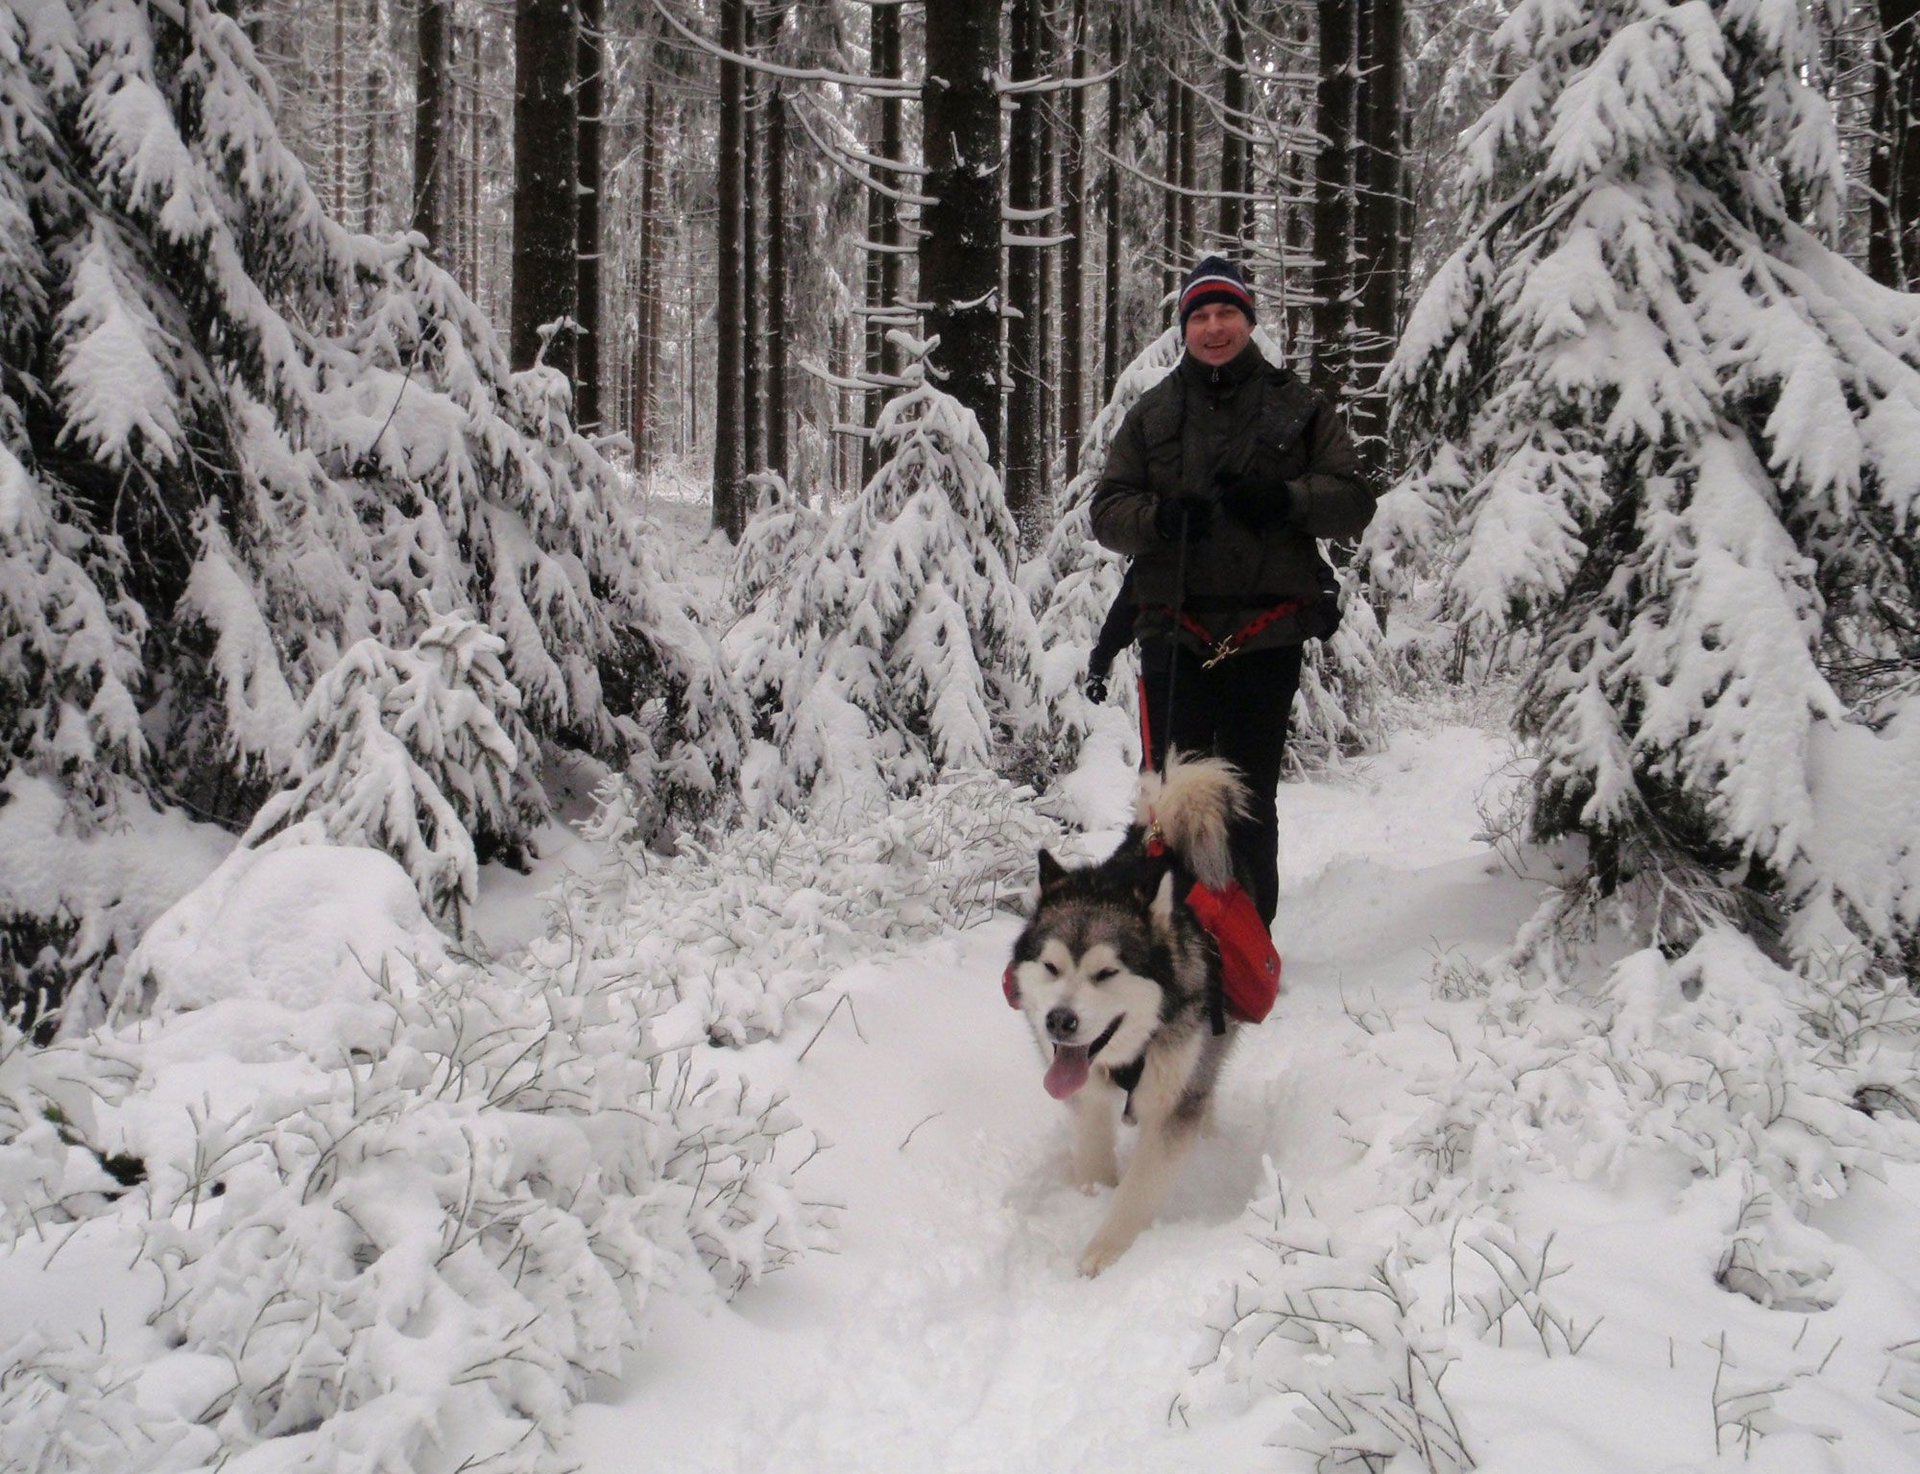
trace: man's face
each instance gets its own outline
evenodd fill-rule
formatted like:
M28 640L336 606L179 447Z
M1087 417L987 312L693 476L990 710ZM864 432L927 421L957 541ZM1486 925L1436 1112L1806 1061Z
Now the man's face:
M1201 362L1211 367L1218 367L1235 359L1251 340L1252 324L1240 308L1222 301L1200 305L1188 318L1185 330L1185 344L1188 352Z

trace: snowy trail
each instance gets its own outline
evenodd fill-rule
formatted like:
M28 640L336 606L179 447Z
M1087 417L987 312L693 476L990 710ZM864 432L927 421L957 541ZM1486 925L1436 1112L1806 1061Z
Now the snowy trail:
M1289 987L1273 1020L1243 1036L1225 1082L1217 1134L1202 1144L1163 1220L1098 1281L1078 1279L1073 1262L1106 1206L1063 1187L1067 1116L1042 1093L1040 1055L996 984L1016 924L1007 920L939 940L905 962L855 969L817 997L780 1042L748 1066L761 1084L782 1072L799 1114L834 1143L807 1171L807 1189L839 1205L839 1254L812 1258L723 1306L671 1309L622 1392L581 1410L574 1452L588 1474L648 1470L1175 1470L1271 1462L1272 1411L1189 1410L1174 1396L1211 1352L1207 1315L1258 1255L1243 1222L1268 1155L1328 1213L1371 1209L1366 1173L1349 1170L1409 1111L1388 1056L1372 1047L1372 1017L1428 992L1423 980L1442 947L1484 956L1510 935L1532 895L1478 840L1477 795L1503 755L1487 734L1454 729L1409 735L1338 783L1284 789L1282 938Z

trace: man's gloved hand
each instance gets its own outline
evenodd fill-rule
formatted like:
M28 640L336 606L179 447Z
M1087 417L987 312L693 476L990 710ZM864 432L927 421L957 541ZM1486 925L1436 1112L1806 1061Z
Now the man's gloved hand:
M1218 482L1220 507L1226 514L1256 532L1288 518L1293 509L1294 495L1292 488L1285 483L1265 483L1247 473L1236 476L1223 475Z
M1087 699L1094 704L1102 704L1106 701L1108 693L1108 674L1106 670L1089 668L1084 684L1084 689Z
M1189 495L1164 497L1155 511L1153 522L1155 532L1166 542L1176 542L1182 537L1182 518L1185 518L1185 536L1190 541L1202 539L1210 534L1214 513L1213 503L1204 497Z

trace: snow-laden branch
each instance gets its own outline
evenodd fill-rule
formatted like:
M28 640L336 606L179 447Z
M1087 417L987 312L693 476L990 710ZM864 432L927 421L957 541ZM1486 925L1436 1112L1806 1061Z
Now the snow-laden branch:
M669 12L660 0L653 0L655 10L674 30L697 48L718 59L742 66L760 74L789 80L837 85L875 96L917 99L920 85L902 79L873 77L818 68L795 68L728 50L694 32Z
M869 171L860 167L848 153L819 133L804 109L796 106L792 113L807 135L833 165L865 187L896 202L922 207L935 203L932 197L908 192L882 183ZM881 161L884 167L893 167ZM922 172L910 170L902 172Z

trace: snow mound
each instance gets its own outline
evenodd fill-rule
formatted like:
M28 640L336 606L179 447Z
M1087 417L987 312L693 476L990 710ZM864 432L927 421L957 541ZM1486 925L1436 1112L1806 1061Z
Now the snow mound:
M378 851L330 846L300 846L272 852L237 851L204 882L161 916L130 958L118 1011L160 1017L231 1000L270 1002L292 1012L370 1000L379 987L383 969L399 968L405 973L446 963L445 943L422 909L412 880L394 860Z

